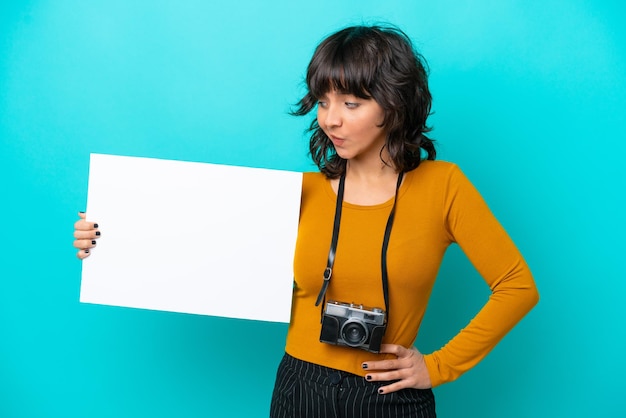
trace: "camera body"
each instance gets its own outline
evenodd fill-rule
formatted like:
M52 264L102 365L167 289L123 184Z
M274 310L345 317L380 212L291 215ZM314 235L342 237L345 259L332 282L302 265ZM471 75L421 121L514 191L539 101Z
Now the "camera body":
M346 303L334 301L327 301L322 319L322 324L320 338L321 342L358 348L375 353L379 353L382 340L386 327L386 313L380 308L370 308L352 303Z

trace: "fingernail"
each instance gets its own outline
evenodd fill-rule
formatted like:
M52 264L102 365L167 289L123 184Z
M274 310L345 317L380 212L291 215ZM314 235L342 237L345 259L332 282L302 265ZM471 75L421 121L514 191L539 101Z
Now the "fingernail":
M363 369L367 369L368 367L368 365L364 363L363 362L362 367Z
M94 228L98 228L99 226L96 222L94 225Z
M92 240L92 245L96 245L96 241L94 240Z
M100 236L101 234L101 232L100 231L96 231L95 234L96 236Z
M84 253L89 253L89 251L90 250L86 249L85 248Z
M381 388L382 389L378 389L378 394L383 394L383 389Z
M368 381L372 379L372 376L371 375L367 375L366 377L366 381L367 379Z
M80 214L84 214L86 212L82 211L79 211Z

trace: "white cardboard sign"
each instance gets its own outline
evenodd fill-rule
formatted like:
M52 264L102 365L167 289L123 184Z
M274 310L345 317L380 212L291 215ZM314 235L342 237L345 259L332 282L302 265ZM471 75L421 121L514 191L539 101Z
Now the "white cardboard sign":
M90 257L83 262L80 302L247 319L281 322L289 322L293 279L293 259L299 214L302 174L295 172L145 158L92 154L90 160L87 212L88 219L97 222L102 233Z

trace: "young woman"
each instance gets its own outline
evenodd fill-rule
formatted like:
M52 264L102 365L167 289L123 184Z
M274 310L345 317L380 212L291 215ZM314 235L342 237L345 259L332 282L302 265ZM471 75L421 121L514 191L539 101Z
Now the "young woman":
M293 311L286 342L286 353L278 369L270 413L271 417L435 417L435 404L431 388L453 380L478 363L515 324L536 304L539 295L524 259L473 186L455 164L434 161L436 154L432 140L425 136L431 103L424 60L413 48L409 38L395 27L357 26L344 29L326 38L317 48L307 69L307 91L294 114L305 115L317 108L317 117L311 125L310 153L321 172L304 174L301 211L294 265ZM492 290L492 296L468 325L442 348L425 356L413 346L444 252L452 242L460 246ZM86 258L99 235L98 227L80 217L75 233L79 259Z

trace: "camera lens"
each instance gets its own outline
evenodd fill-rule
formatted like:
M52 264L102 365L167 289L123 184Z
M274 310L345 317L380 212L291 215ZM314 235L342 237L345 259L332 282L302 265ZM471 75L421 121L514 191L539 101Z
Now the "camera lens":
M341 333L341 337L347 345L357 347L363 344L367 339L368 335L368 331L361 322L352 321L348 321L342 326Z

